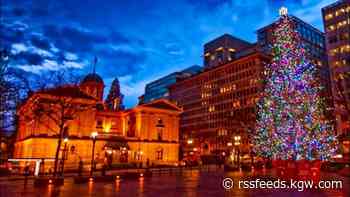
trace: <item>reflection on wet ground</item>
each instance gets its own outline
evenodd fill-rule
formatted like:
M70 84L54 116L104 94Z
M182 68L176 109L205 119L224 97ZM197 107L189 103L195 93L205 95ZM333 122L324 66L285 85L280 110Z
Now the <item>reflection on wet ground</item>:
M304 191L304 192L281 190L260 190L238 189L237 184L238 180L241 180L250 175L239 172L224 173L222 172L201 172L197 170L189 170L177 175L158 175L151 177L144 177L134 180L118 180L114 182L99 183L90 182L86 184L74 184L72 179L66 179L64 186L58 187L49 186L44 188L36 188L32 187L32 181L26 187L23 181L0 182L0 196L26 196L30 197L45 196L69 196L73 197L88 196L149 196L153 197L164 196L169 197L174 196L179 197L186 196L188 197L201 196L281 196L285 197L292 196L349 196L349 178L345 178L332 174L324 175L324 178L330 180L343 180L343 186L348 187L341 190ZM235 182L235 188L227 190L222 187L222 180L226 177L231 177Z

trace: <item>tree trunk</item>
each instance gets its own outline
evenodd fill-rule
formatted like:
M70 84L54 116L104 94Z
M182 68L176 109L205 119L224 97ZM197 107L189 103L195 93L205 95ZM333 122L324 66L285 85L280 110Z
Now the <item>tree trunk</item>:
M56 150L55 158L54 169L54 174L52 175L56 176L57 174L58 165L59 155L61 144L63 132L63 126L61 126L60 129L58 142Z

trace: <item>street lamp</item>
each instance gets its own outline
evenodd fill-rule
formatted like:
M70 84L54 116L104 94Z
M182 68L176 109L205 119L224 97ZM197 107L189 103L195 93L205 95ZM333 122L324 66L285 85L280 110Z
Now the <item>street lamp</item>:
M236 136L234 137L235 145L235 146L239 146L240 144L241 136Z
M234 151L238 153L236 153L237 157L236 155L237 158L237 162L239 166L240 160L240 152L239 148L241 137L242 136L237 135L239 136L234 136L234 143L236 151Z
M193 140L192 139L188 139L187 142L188 146L189 145L193 143Z
M94 162L94 156L95 148L96 138L98 135L98 133L96 132L92 132L91 135L91 137L93 141L92 154L91 163L90 176L94 175L93 174Z
M62 169L61 168L62 175L64 172L64 165L66 158L67 160L67 155L68 151L67 149L68 137L65 137L63 141L64 142L64 146L62 158L62 167L61 165Z

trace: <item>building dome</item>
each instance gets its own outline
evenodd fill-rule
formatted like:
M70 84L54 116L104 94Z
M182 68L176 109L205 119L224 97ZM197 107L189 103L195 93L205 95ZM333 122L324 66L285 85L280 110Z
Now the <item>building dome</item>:
M86 75L82 81L82 83L86 83L91 82L100 83L104 84L103 80L98 74L94 73L89 73L91 74Z

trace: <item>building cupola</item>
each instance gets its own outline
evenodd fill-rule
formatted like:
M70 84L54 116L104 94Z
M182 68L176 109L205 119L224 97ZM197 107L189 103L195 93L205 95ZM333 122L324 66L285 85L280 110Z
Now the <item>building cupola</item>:
M89 74L84 77L80 84L81 89L86 93L91 96L92 96L100 101L104 100L103 99L104 86L105 86L102 78L97 74L96 73L95 69L97 61L97 60L96 56L93 63L93 72Z

